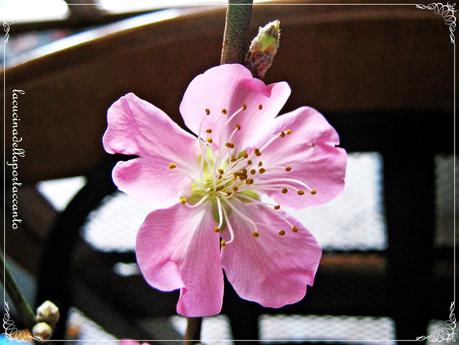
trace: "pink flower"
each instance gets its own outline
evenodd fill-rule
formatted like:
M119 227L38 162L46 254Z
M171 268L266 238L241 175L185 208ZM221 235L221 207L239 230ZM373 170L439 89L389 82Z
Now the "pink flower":
M113 180L120 190L132 196L151 202L156 209L147 216L137 235L136 256L143 276L150 285L162 291L181 290L176 312L189 317L219 314L222 306L224 280L223 270L239 296L267 307L280 307L300 301L306 294L307 285L312 285L321 255L321 249L311 233L299 222L281 210L279 205L272 205L259 198L264 193L279 204L295 208L302 208L327 202L343 190L347 152L340 148L338 135L320 113L310 107L303 107L276 118L291 92L287 83L281 82L268 85L257 79L242 65L233 64L215 67L196 77L186 91L179 109L187 126L198 138L183 130L162 111L131 93L120 98L108 109L108 127L103 139L106 152L139 156L134 159L118 163L113 171Z

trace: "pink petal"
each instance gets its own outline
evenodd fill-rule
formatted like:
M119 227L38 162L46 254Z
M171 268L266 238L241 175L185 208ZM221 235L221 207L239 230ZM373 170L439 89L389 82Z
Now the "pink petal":
M226 245L222 253L222 264L228 279L240 297L248 300L257 302L266 307L278 308L288 304L296 303L305 297L307 285L312 285L319 263L321 255L321 249L312 235L295 219L280 211L268 210L264 207L252 204L244 207L243 212L256 223L259 236L254 238L250 224L233 212L230 220L235 232L234 242ZM293 232L285 219L298 228L298 232ZM285 231L285 235L279 236L281 230Z
M315 191L311 191L303 185L295 185L300 189L304 190L305 195L298 195L295 189L288 187L288 194L281 193L282 187L276 187L276 191L267 191L266 187L254 187L260 191L264 188L269 196L273 197L279 204L296 208L301 208L324 203L332 199L342 192L344 188L347 155L345 150L336 146L340 141L337 133L319 112L312 108L303 107L294 111L276 118L270 132L263 141L258 142L257 147L262 147L270 138L277 137L262 153L260 158L266 171L263 175L258 175L255 179L256 183L283 184L279 180L284 178L299 180ZM289 129L293 130L291 134L280 138L279 133ZM287 167L291 168L290 172L285 171Z
M136 247L137 262L144 277L151 286L160 290L169 291L181 288L180 297L177 306L177 312L185 316L192 317L214 315L219 313L221 309L223 296L223 274L220 261L220 253L219 236L214 232L215 222L212 217L210 205L204 205L198 208L189 208L181 203L166 209L162 209L151 212L145 220L138 233Z
M108 110L108 127L103 137L104 148L109 153L114 153L141 156L139 158L124 162L119 162L113 171L113 179L119 189L137 198L164 206L175 202L191 185L191 179L187 176L192 175L196 176L199 167L198 160L198 150L195 138L177 125L160 109L130 93L117 100ZM176 163L177 169L169 169L169 163Z
M290 94L290 87L284 82L266 85L261 81L252 77L251 72L243 66L238 64L229 64L215 67L208 70L203 74L199 75L192 80L185 93L180 107L180 111L187 127L199 135L200 126L203 137L206 129L212 129L211 136L215 146L219 146L220 136L223 143L228 140L236 125L240 125L242 129L236 133L232 141L237 147L242 148L248 145L261 135L260 127L267 121L272 120L279 112L284 105ZM243 110L228 123L227 122L230 116L244 105L247 110ZM205 115L207 109L210 115ZM260 104L263 109L258 109Z

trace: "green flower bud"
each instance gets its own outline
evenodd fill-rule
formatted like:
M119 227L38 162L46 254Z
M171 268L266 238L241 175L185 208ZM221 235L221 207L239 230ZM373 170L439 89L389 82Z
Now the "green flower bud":
M271 66L278 49L280 40L280 20L275 20L265 25L264 27L260 27L257 36L252 41L247 55L245 61L246 65L251 71L255 78L263 78L267 71Z

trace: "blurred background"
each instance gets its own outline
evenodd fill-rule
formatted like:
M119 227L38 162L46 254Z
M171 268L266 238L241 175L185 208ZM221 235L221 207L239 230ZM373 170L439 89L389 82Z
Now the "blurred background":
M256 36L257 27L278 18L282 28L281 48L265 82L288 81L294 91L283 112L308 104L320 110L337 130L349 155L345 192L328 204L301 211L290 210L316 237L325 251L316 280L303 302L274 311L239 299L227 283L222 315L204 320L202 338L204 343L230 343L235 339L319 343L324 341L357 344L397 343L396 339L412 339L442 331L454 298L454 180L453 45L450 41L450 28L440 14L449 12L442 4L431 10L408 5L328 6L319 2L255 2L250 37ZM56 338L89 341L125 338L166 340L182 338L187 320L175 314L176 293L162 293L150 289L139 274L133 251L136 232L150 208L117 191L109 178L113 164L124 157L111 157L103 152L101 138L106 126L106 110L118 97L131 91L161 108L183 126L177 109L185 88L194 76L219 63L226 1L148 1L92 0L67 2L60 0L0 0L0 16L9 23L9 37L1 58L5 67L6 91L2 101L6 106L6 160L11 159L11 96L14 88L26 91L19 99L20 131L26 156L19 161L19 212L22 222L18 230L11 229L11 171L6 169L5 192L7 261L29 301L36 305L49 298L58 304L63 315ZM20 327L20 316L13 317Z

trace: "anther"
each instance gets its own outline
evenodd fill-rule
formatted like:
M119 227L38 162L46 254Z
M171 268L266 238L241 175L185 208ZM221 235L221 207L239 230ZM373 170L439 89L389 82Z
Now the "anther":
M279 210L280 209L280 205L276 205L275 204L274 209Z
M250 174L255 175L256 174L256 170L255 169L251 169L250 172Z
M231 156L231 162L235 162L237 159L235 155Z
M291 128L290 130L289 128L286 132L287 135L290 135L292 132Z
M219 231L220 233L220 228L217 226L214 227L214 232L218 233Z
M229 148L234 148L235 147L234 143L233 143L228 142L224 145Z
M238 124L234 127L238 130L242 129L240 128L242 127Z
M207 137L207 142L210 143L214 142L213 141L211 137L209 137L208 139Z
M183 196L179 198L180 203L185 204L186 204L187 201L185 197L184 198Z
M261 160L258 164L259 168L260 167L264 164L263 163Z
M211 112L210 109L207 108L205 109L206 115L210 115Z
M284 188L280 191L284 194L286 194L288 191L288 189L286 188Z
M296 233L297 231L298 233L298 228L296 226L292 226L292 231Z
M259 170L260 175L261 174L263 174L266 170L267 169L261 168Z
M212 128L211 130L210 128L206 130L206 133L210 134L211 132L212 134Z
M261 156L261 152L257 147L254 151L255 155L257 156Z
M304 191L302 190L298 190L297 193L299 195L304 195Z
M244 158L248 158L248 155L246 151L243 151L239 154Z
M170 169L175 169L177 167L176 163L173 163L173 162L169 164L168 167Z
M247 185L250 185L254 183L254 180L250 178L251 179L247 179L246 182Z
M284 236L285 235L285 231L283 230L279 231L278 233L280 236Z
M257 238L258 236L259 238L259 234L260 235L258 231L257 232L256 230L252 232L252 235Z
M282 137L282 138L286 136L286 132L285 131L281 131L283 132L280 132L280 137Z
M220 242L221 247L225 247L226 243L222 238Z
M310 194L314 195L317 194L317 190L316 189L312 189L310 192Z
M236 186L235 186L232 188L234 192L237 192L238 191L238 187Z
M289 166L287 166L285 169L285 171L289 172L293 169Z
M218 171L220 174L224 174L224 170L222 169L218 169Z
M226 115L228 113L227 109L223 109L221 110L222 114Z
M246 104L242 104L242 109L245 110L247 109L247 105Z
M263 105L261 104L259 104L258 107L259 110L262 110L263 109Z
M247 165L251 165L252 164L252 160L248 160L247 163Z

